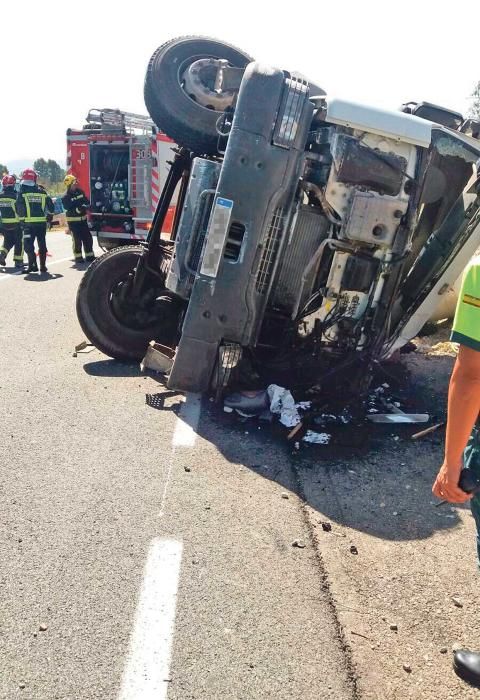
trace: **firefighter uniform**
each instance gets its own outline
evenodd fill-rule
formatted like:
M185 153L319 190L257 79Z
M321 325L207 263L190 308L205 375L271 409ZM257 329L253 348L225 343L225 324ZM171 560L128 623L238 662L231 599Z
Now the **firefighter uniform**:
M14 262L16 268L23 268L23 259L24 255L23 242L23 237L20 219L17 213L16 206L17 193L13 185L5 186L0 196L0 232L3 236L3 243L0 249L0 265L5 265L6 261L6 257L10 250L14 247Z
M81 263L84 259L89 262L94 260L95 256L93 250L93 239L87 221L87 208L91 205L84 192L78 186L75 177L71 175L67 175L64 181L67 186L67 190L62 198L62 202L66 213L66 220L72 236L72 242L74 258L75 262Z
M46 263L47 248L46 241L47 222L53 214L54 210L53 202L43 187L33 182L28 185L22 183L17 199L17 211L23 223L23 237L25 250L28 258L28 267L27 272L38 272L36 261L34 244L37 240L40 272L47 272Z

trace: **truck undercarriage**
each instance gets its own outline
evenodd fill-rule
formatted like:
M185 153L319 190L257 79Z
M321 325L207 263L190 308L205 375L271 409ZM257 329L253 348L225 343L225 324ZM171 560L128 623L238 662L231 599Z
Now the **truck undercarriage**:
M250 388L271 381L305 387L315 385L323 393L361 395L367 390L374 367L415 336L480 245L480 223L477 168L480 142L462 131L461 115L429 106L438 123L419 116L421 106L390 112L331 98L302 76L257 64L242 52L213 40L189 38L168 42L155 53L148 68L145 89L146 104L155 123L178 144L145 246L112 250L93 264L79 286L77 313L86 336L104 353L123 360L141 360L151 339L165 345L170 389L220 392L227 387ZM178 202L170 241L161 237L162 226L174 195Z

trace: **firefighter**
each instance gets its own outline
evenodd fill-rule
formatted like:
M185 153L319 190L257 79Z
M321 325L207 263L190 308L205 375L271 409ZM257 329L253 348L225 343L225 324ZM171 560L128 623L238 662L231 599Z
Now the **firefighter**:
M82 252L82 244L86 262L94 261L95 256L93 250L93 239L87 221L87 209L91 204L82 189L78 186L78 182L75 176L68 173L64 179L64 183L67 189L62 199L63 206L66 212L66 220L72 236L72 240L74 259L75 263L80 264L84 262L84 258Z
M2 184L3 190L0 194L0 232L3 236L3 244L0 248L0 266L6 266L6 257L11 249L14 248L14 260L15 268L19 268L23 269L23 237L20 219L16 210L16 203L17 193L15 189L16 179L15 175L5 175L2 179Z
M23 223L23 241L28 260L28 267L26 272L38 272L34 244L37 239L40 273L47 273L46 262L47 250L46 241L47 221L51 220L54 212L53 202L43 187L37 184L37 175L34 170L28 169L21 174L21 184L16 203L17 212Z

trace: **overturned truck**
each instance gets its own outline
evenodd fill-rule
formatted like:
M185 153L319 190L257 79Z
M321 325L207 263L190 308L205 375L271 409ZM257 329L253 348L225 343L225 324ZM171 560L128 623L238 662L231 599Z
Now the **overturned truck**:
M215 40L191 37L169 41L155 52L146 71L145 100L154 123L178 144L146 244L115 249L97 260L87 271L78 290L77 315L87 337L105 354L123 360L141 360L152 338L164 346L170 389L220 392L228 386L251 388L265 380L317 386L322 392L363 394L376 365L414 337L480 245L480 181L477 171L480 149L475 125L455 113L426 103L405 105L398 113L332 98L302 75L258 64L240 50ZM174 195L178 200L171 239L161 237L162 225Z

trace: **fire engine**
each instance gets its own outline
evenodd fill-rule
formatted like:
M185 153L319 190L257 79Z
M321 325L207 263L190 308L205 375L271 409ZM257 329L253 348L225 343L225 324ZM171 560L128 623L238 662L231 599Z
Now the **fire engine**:
M67 170L77 177L79 184L91 202L88 218L90 228L103 249L109 249L136 241L146 240L147 236L169 166L174 142L158 129L149 117L113 109L90 109L82 129L67 129ZM170 234L175 208L173 200L163 227L163 233Z

